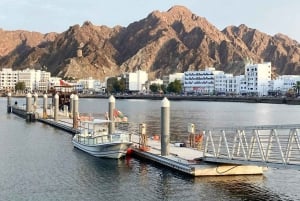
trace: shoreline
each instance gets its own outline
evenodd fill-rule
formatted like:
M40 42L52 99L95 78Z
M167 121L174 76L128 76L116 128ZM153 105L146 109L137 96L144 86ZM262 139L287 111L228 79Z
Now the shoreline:
M233 102L256 103L260 103L281 104L296 105L300 105L300 98L284 97L264 97L246 96L248 97L242 96L237 97L227 96L191 96L169 95L115 95L113 96L117 99L123 99L156 100L161 100L165 97L172 101L199 101L222 102ZM110 95L90 94L79 94L79 98L95 98L108 99ZM13 94L12 97L19 98L26 97L26 95L19 95ZM48 97L52 97L51 94L48 94ZM43 95L39 95L40 98ZM5 97L7 96L3 96L1 97Z
M262 103L279 104L300 105L300 98L278 97L246 97L240 96L242 97L220 96L193 96L161 95L115 95L113 96L117 99L136 99L157 100L161 100L165 97L166 97L170 100L175 101L201 101L222 102L237 102L256 103ZM109 98L109 96L107 95L94 95L82 94L78 96L80 97L78 98Z

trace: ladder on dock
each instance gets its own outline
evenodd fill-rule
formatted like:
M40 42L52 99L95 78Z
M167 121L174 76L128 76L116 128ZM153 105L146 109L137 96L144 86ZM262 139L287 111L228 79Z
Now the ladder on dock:
M292 125L279 125L257 126L240 127L230 128L222 128L204 129L204 140L203 149L204 155L203 160L210 162L228 163L235 164L248 164L262 166L266 166L278 168L287 168L300 169L300 124L294 124Z

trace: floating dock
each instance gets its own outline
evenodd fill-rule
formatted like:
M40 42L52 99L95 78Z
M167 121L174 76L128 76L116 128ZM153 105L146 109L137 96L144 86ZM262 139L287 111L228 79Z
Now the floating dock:
M145 159L179 171L193 176L212 176L235 175L251 175L262 174L265 169L264 167L255 166L249 165L235 165L231 164L211 163L205 162L200 159L203 157L203 152L194 148L184 147L179 146L175 143L176 144L170 144L170 154L167 156L161 156L161 145L160 141L149 138L148 143L148 150L141 149L139 144L135 143L132 149L132 154L142 159ZM133 135L133 142L139 142L139 136Z
M156 139L143 136L144 140L148 143L141 144L141 133L132 133L132 139L133 145L130 151L132 155L144 159L154 162L173 169L192 176L212 176L235 175L252 175L263 174L265 167L262 167L250 165L243 165L227 164L206 162L202 161L203 153L202 151L195 148L187 147L183 146L179 143L170 144L167 137L169 131L168 126L163 125L165 121L168 123L168 118L162 119L162 130L161 138ZM75 124L73 122L75 118L70 118L70 115L58 114L54 114L53 117L46 115L45 106L43 110L37 109L33 112L28 113L25 109L19 108L15 106L11 106L11 100L8 99L8 112L13 113L27 119L29 114L37 121L38 121L68 132L74 134L79 132L78 125L74 127ZM166 112L168 117L168 107L162 109L162 114ZM73 116L77 115L78 111L74 111ZM78 110L78 107L75 103L76 107Z

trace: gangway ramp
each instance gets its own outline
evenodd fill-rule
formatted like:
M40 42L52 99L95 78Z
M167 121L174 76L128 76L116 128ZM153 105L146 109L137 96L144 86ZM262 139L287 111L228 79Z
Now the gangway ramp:
M279 168L285 168L300 169L300 140L299 136L300 128L300 124L293 124L289 125L272 125L258 126L236 127L232 127L205 129L203 130L204 138L203 146L204 150L203 156L203 160L209 162L227 163L231 164L252 165L265 166Z

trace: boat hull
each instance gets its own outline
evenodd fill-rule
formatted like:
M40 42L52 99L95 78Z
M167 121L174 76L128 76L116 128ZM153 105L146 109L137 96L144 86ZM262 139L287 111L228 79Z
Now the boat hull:
M117 159L122 157L125 156L128 149L132 144L131 142L121 142L107 143L91 145L82 144L78 142L75 140L72 141L74 146L75 147L90 154L91 155L98 157L108 158L112 158Z

